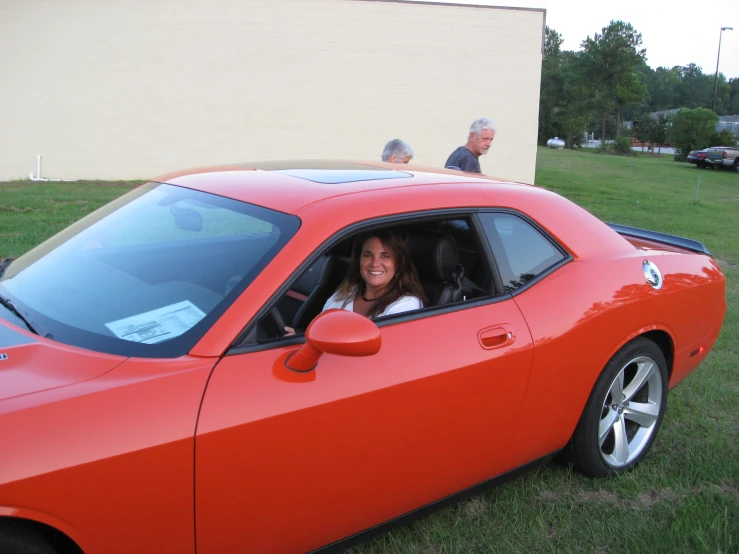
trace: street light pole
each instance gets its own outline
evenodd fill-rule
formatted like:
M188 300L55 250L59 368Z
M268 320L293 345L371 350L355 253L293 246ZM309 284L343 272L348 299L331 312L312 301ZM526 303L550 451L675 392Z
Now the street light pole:
M716 97L717 91L717 81L719 65L721 44L721 40L722 34L724 30L733 30L733 27L721 27L719 44L718 51L717 60L717 64L714 82L714 87L712 105L711 109L715 112Z

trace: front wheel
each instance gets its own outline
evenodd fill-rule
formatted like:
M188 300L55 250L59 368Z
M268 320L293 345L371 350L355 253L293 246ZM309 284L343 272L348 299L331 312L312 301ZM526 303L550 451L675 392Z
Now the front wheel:
M610 476L630 470L645 456L655 437L662 421L666 407L668 378L664 355L657 345L650 340L639 337L621 348L608 363L595 384L569 445L573 464L580 472L593 477Z

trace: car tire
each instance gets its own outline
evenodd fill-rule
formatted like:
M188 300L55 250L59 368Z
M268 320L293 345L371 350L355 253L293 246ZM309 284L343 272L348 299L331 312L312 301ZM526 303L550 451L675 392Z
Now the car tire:
M739 172L739 156L738 156L735 161L733 165L733 169L738 172Z
M34 532L22 525L9 524L0 528L0 553L5 554L57 554L57 550L42 536Z
M628 471L637 465L647 453L659 429L666 409L668 380L666 363L663 353L656 344L645 338L639 337L622 347L609 361L596 382L568 446L568 457L575 469L588 476L597 477L611 476Z

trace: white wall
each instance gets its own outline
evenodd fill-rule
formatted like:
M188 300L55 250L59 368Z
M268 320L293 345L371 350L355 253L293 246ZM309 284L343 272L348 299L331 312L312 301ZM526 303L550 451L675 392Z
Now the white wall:
M470 122L481 115L495 119L499 130L490 153L481 159L484 173L530 183L534 181L544 11L385 1L347 0L0 0L0 122L0 180L27 177L35 168L36 154L43 155L43 177L66 178L145 179L168 171L206 164L291 158L379 159L386 140L402 137L417 150L414 162L441 167L452 150L465 142Z

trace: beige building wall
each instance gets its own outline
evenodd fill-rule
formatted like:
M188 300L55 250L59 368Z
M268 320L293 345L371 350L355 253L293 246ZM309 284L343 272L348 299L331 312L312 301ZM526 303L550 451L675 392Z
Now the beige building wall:
M0 180L26 178L36 171L36 155L42 155L42 177L68 179L146 179L168 171L207 164L279 159L330 158L379 160L385 141L401 137L416 150L415 163L441 167L453 149L465 143L470 122L481 115L495 120L499 129L489 155L480 158L484 174L530 183L534 182L542 42L545 11L390 1L349 0L0 0L0 163Z

